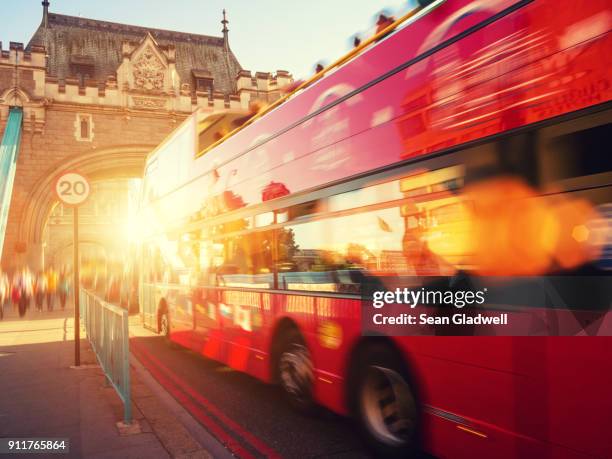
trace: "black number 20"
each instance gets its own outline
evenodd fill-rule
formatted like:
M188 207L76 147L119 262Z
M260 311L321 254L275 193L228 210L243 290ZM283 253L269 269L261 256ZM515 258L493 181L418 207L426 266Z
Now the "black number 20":
M66 180L64 180L59 183L60 190L60 194L65 196L74 194L80 196L86 193L86 186L83 181L79 181L72 183Z

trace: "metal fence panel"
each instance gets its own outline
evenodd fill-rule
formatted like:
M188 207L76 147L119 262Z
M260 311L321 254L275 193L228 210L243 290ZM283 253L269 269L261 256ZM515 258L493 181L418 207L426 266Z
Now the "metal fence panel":
M93 349L99 363L111 385L115 388L124 405L124 423L131 423L131 396L129 359L130 355L129 344L129 320L128 311L104 301L99 297L81 288L80 293L81 320L86 330L88 339Z

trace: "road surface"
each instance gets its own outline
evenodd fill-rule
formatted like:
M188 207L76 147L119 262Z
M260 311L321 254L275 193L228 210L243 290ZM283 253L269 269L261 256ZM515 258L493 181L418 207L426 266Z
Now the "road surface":
M304 416L292 410L284 400L278 387L265 384L256 379L184 349L168 345L161 336L135 336L131 340L131 351L161 385L219 440L236 455L242 457L266 457L307 458L329 457L338 458L363 458L368 457L349 420L324 410L315 416Z

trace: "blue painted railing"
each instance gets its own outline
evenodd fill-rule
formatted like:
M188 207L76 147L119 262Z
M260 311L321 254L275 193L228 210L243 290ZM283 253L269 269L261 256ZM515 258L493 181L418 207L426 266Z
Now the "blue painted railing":
M1 259L3 248L6 228L11 200L14 178L16 170L17 161L21 136L23 113L21 108L10 108L9 114L0 146L0 257Z
M109 382L116 390L124 405L124 422L128 425L132 421L131 408L130 368L129 363L130 358L129 339L129 320L128 311L119 307L106 302L99 297L81 288L80 293L80 304L81 320L86 330L88 339L96 355L97 359Z

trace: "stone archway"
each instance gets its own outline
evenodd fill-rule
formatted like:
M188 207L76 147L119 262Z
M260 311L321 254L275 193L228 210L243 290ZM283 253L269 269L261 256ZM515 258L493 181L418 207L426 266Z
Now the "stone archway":
M65 257L72 259L73 243L72 239L64 241L51 252L45 254L45 264L54 264L58 267L57 261ZM86 237L84 238L80 238L79 245L81 252L81 257L83 257L83 248L92 247L97 247L104 254L104 258L107 258L105 241Z
M7 89L2 93L0 93L0 100L10 106L22 107L30 102L30 98L26 91L20 88L11 87Z
M92 182L109 179L142 177L145 158L148 153L155 148L155 145L130 145L111 147L73 156L56 163L40 176L28 193L25 206L18 227L18 239L25 247L25 261L33 267L37 267L41 264L43 247L42 243L43 231L50 214L57 199L53 189L55 181L61 172L67 170L76 170L88 177Z

